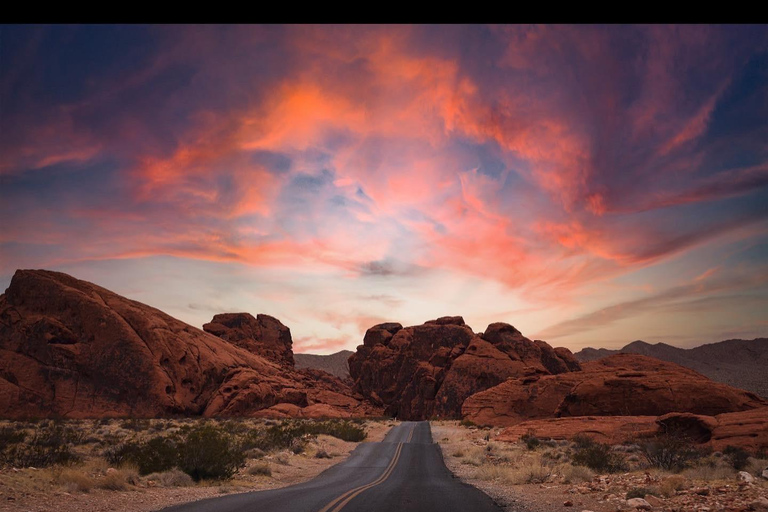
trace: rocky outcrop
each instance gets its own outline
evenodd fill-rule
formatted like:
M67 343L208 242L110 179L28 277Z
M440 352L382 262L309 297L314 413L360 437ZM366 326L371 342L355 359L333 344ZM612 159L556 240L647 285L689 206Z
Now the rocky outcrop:
M0 418L40 417L100 417L117 416L150 417L174 415L252 415L279 404L288 404L301 409L322 404L329 416L364 415L378 411L333 376L299 372L184 323L154 308L125 298L103 288L61 273L41 270L21 270L16 272L6 293L0 296Z
M687 412L705 415L714 415L730 412L750 410L768 405L766 401L754 394L712 381L689 369L670 363L639 355L618 354L596 361L582 364L582 371L551 375L535 375L509 380L499 385L474 395L464 402L462 412L464 417L478 424L502 426L510 426L527 420L560 417L589 416L657 416L672 412Z
M294 359L292 349L292 340L290 329L275 318L264 314L259 314L255 317L248 313L222 313L214 316L211 322L203 325L203 330L235 345L284 366L294 367Z
M414 420L436 417L455 418L459 416L463 402L471 395L499 384L510 378L534 374L555 374L577 370L581 367L567 349L554 349L543 341L531 341L509 324L493 323L480 335L474 333L461 317L442 317L420 325L403 328L399 323L387 323L373 326L366 332L363 343L349 359L350 374L357 390L364 396L385 407L386 412L401 419Z
M740 447L755 453L768 448L768 407L711 416L686 413L672 413L661 416L600 416L557 418L527 421L504 429L495 440L515 442L525 435L531 435L544 439L553 439L557 440L570 439L578 435L587 435L600 442L611 444L618 444L666 434L682 435L694 443L710 446L713 450L722 450L728 446Z

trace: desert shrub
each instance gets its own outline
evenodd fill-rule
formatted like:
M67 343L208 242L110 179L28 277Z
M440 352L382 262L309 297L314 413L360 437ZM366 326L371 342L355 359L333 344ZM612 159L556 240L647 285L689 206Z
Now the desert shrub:
M460 458L465 456L465 452L461 448L457 448L452 454L453 457Z
M460 425L466 427L475 427L478 425L477 424L470 420L465 418L460 421Z
M660 492L663 496L668 497L674 496L677 491L685 489L689 487L690 485L689 481L684 477L679 475L674 475L667 478L661 483Z
M749 457L745 470L752 474L756 476L761 476L764 469L768 468L768 458Z
M24 443L18 443L7 447L2 454L2 463L18 467L33 467L42 468L58 464L63 465L70 465L82 460L72 449L72 445L83 443L83 434L73 429L54 422L49 422L38 427L33 434L31 438Z
M735 470L740 471L744 469L748 465L749 453L743 449L738 447L731 446L729 445L723 450L723 454L728 460L731 465Z
M366 439L367 435L364 427L354 422L346 420L328 420L321 422L313 422L307 424L307 433L315 435L324 434L349 442L361 442Z
M604 472L611 473L625 471L629 468L622 454L612 451L609 445L596 442L587 437L581 437L574 440L575 446L572 461L574 465L584 466L598 472Z
M696 449L690 441L685 437L673 435L662 435L640 444L640 448L641 452L651 466L665 470L679 472L686 468L691 466L693 462L701 458L705 454L701 451Z
M692 480L715 481L732 479L734 475L734 471L732 467L728 466L720 466L700 465L682 470L681 475Z
M330 454L323 448L319 448L315 454L315 458L322 459L328 459L332 458Z
M81 470L71 469L64 469L54 474L54 482L57 484L62 486L68 492L89 492L93 487L94 482L92 478Z
M521 440L525 443L527 450L534 450L540 446L542 442L538 438L531 434L526 434L521 437Z
M484 464L487 460L485 452L481 448L474 447L461 459L464 463L476 466L480 466Z
M263 458L266 454L264 451L258 448L250 448L252 449L245 450L245 452L246 458L251 459L259 459Z
M658 489L642 487L637 487L629 490L626 494L626 499L639 498L644 498L648 495L659 496L660 493Z
M121 421L120 427L126 430L130 430L136 432L147 431L150 427L150 419L138 419L132 418Z
M5 426L0 429L0 446L7 446L9 445L23 442L26 439L27 435L26 431L22 428L15 426Z
M272 474L269 464L265 462L260 462L252 466L247 469L247 473L250 475L254 475L271 476Z
M497 479L510 484L544 483L552 476L552 468L542 465L538 460L524 460L514 466L485 465L479 468L476 473L476 477L483 480L495 480Z
M575 466L571 464L564 464L558 468L558 469L562 476L565 483L578 483L591 481L594 476L594 474L592 470L584 466Z
M153 473L146 476L146 480L156 482L163 487L188 487L194 485L194 481L187 473L175 468L170 470L158 473Z
M245 455L232 436L221 431L213 426L205 425L188 432L183 442L178 446L179 456L179 468L189 475L196 481L203 479L223 479L230 478L245 461Z
M158 436L141 443L133 442L123 443L114 447L107 448L102 454L110 464L117 466L127 463L135 464L141 475L165 471L177 466L179 462L178 451L178 444L174 439Z
M290 449L295 453L301 453L308 438L321 434L328 435L345 441L358 442L363 441L367 436L364 427L357 423L347 420L328 420L324 421L291 421L269 425L266 429L249 431L242 439L241 448L245 450L256 448L265 451L272 451Z
M107 474L95 482L97 488L116 491L126 490L128 486L128 479L126 474L118 470L107 472Z

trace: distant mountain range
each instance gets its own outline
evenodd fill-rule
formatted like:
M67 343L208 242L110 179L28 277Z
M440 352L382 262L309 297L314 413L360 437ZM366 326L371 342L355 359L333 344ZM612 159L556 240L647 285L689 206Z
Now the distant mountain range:
M716 381L749 391L768 398L768 337L750 340L732 339L716 343L708 344L689 349L683 349L663 343L651 344L641 341L635 341L618 350L586 348L574 354L580 362L592 361L618 353L627 353L644 355L671 362L690 368Z
M295 367L299 369L306 368L311 368L323 370L343 380L350 378L348 362L348 358L354 353L348 350L343 350L336 353L328 355L302 354L294 354Z

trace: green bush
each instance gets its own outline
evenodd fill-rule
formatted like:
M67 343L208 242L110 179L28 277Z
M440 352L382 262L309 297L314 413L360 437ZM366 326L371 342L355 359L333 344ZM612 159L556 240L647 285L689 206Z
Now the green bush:
M196 481L203 479L223 479L230 478L245 461L245 456L241 448L232 436L210 425L204 425L189 432L184 440L179 446L179 468L189 475Z
M725 455L733 468L738 471L743 470L747 466L749 457L749 453L743 449L738 447L730 446L730 445L725 447L723 451L723 455Z
M84 435L75 429L55 422L47 422L39 425L29 441L26 435L20 439L27 442L18 442L8 445L0 453L0 465L8 465L18 467L35 467L39 468L48 467L56 464L69 465L80 461L81 459L72 449L73 445L84 443ZM12 439L19 439L19 435L12 435L8 433L8 437Z
M249 431L242 439L240 447L244 450L256 449L267 451L289 449L295 453L301 453L304 449L307 439L320 434L329 435L345 441L354 442L363 441L367 436L364 427L354 422L345 420L307 421L298 420L269 425L266 429Z
M585 436L578 438L574 438L575 445L572 460L573 464L587 467L595 471L611 473L625 471L629 469L624 457L620 454L612 451L610 446L596 442Z
M24 429L16 427L8 426L0 428L0 446L6 447L12 444L21 443L26 439L27 435Z
M145 475L167 471L177 466L178 462L177 442L172 439L164 437L155 437L143 442L127 442L105 450L103 456L111 465L118 466L127 463L135 464L138 468L140 474Z
M521 437L521 440L525 443L528 450L534 450L540 446L542 442L538 438L531 434L526 434Z
M705 454L694 447L690 440L685 437L676 435L661 435L649 441L640 444L641 452L652 467L672 471L681 471L686 468L691 466L693 462L701 458Z

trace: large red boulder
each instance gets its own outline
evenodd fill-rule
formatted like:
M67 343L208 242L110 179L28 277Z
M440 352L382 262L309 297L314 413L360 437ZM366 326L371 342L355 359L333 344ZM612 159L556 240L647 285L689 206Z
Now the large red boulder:
M434 417L454 418L459 416L462 404L469 396L503 382L508 378L532 374L546 374L576 371L581 367L567 349L554 349L544 342L529 340L513 327L502 323L492 324L480 335L474 333L461 317L442 317L420 325L404 328L399 323L389 323L373 326L366 332L363 343L349 359L350 373L358 392L385 407L387 412L401 419L416 420Z
M294 366L294 362L290 329L275 318L264 314L259 314L255 317L248 313L222 313L214 316L211 322L203 325L204 331L219 337L233 344L284 366Z
M768 405L766 401L754 394L713 381L691 370L672 363L634 354L619 354L584 364L581 371L552 375L534 375L524 378L512 379L470 397L463 404L462 413L464 417L479 424L508 426L532 419L583 416L657 416L672 412L686 412L712 416L723 413L750 410Z
M381 414L336 377L296 371L180 321L154 308L120 296L108 290L62 273L39 270L18 270L5 294L0 296L0 418L42 417L101 417L118 416L149 417L175 415L252 415L281 403L302 409L332 400L326 411L339 416Z

